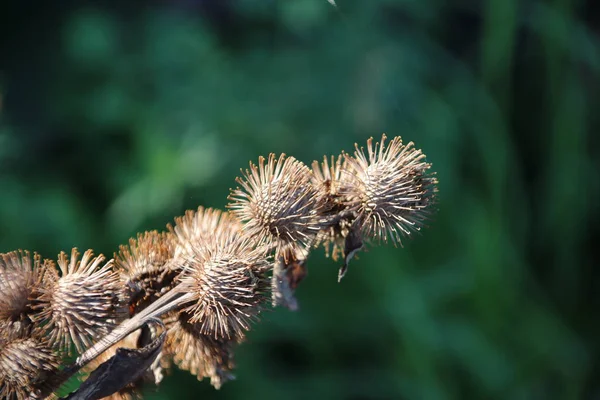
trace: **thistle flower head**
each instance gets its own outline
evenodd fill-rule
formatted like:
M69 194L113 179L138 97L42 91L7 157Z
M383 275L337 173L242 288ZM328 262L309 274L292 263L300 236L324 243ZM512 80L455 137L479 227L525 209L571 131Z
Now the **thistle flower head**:
M216 339L211 336L200 333L202 329L199 324L190 322L190 314L183 312L179 313L172 313L166 322L170 327L167 333L167 338L162 350L166 357L165 360L171 360L180 368L196 375L199 380L208 377L215 388L219 389L223 383L234 378L231 372L235 366L233 348L239 341L234 341L222 338ZM166 367L167 363L162 365Z
M0 322L6 322L6 329L12 329L18 331L27 331L31 326L31 316L32 312L31 305L36 301L41 284L40 277L44 269L54 268L51 262L46 260L42 263L41 258L38 254L34 254L32 259L31 254L27 251L20 250L0 255Z
M286 158L283 153L277 160L274 154L270 154L266 161L263 156L259 158L258 167L250 162L250 169L245 171L242 178L236 178L241 186L231 192L229 197L231 201L228 206L238 218L244 222L244 229L247 234L269 244L277 245L281 244L300 243L304 245L310 245L319 228L317 217L318 204L316 191L311 183L311 170L293 157Z
M191 316L190 321L199 325L200 333L217 338L228 338L242 336L244 331L249 329L249 322L256 318L268 287L266 273L269 267L265 247L255 247L255 242L236 231L224 232L209 238L191 240L183 231L175 229L184 252L185 268L180 281L187 284L194 295L194 302L185 309Z
M400 137L395 137L385 146L386 135L383 135L381 142L374 145L371 137L367 142L367 152L357 146L353 157L345 153L349 173L346 186L343 190L347 209L356 210L359 229L363 237L385 242L389 240L395 244L401 244L401 238L420 229L429 212L429 208L435 199L437 179L428 172L430 165L425 160L425 156L422 151L415 148L413 143L403 144Z
M60 277L56 271L44 274L44 279L47 283L46 287L42 288L39 304L34 307L41 311L35 317L42 323L49 338L50 345L70 354L70 342L71 340L80 354L85 348L90 346L96 338L106 333L125 317L125 310L123 306L123 286L118 274L112 270L112 260L103 265L104 257L100 255L94 258L91 250L86 251L80 261L77 249L72 249L70 260L64 252L59 253L58 264L61 273Z
M172 262L174 251L174 241L171 233L152 231L137 235L137 239L129 239L129 246L121 246L119 253L115 255L115 266L125 283L129 296L129 309L130 315L136 314L173 287L175 283L175 278L180 272Z
M23 337L16 334L5 336L0 335L0 398L11 400L24 400L37 393L41 386L51 374L57 371L59 366L59 359L45 342L35 337Z

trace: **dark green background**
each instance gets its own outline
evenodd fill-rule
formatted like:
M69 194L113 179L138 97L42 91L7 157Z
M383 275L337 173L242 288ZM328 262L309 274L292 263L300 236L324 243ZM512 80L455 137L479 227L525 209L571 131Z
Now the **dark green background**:
M309 275L298 290L301 310L267 312L237 353L237 379L218 391L186 373L176 372L148 399L600 399L598 259L592 255L600 240L598 220L600 195L599 122L600 56L597 1L546 1L338 0L338 10L324 0L167 0L142 2L2 1L0 16L0 252L24 247L51 257L74 246L110 255L138 231L162 228L176 216L200 205L223 208L240 168L270 152L285 152L307 162L363 144L369 136L399 135L423 149L439 178L439 210L423 233L405 241L404 248L378 247L360 255L341 285L336 282L338 265L317 252L310 258Z

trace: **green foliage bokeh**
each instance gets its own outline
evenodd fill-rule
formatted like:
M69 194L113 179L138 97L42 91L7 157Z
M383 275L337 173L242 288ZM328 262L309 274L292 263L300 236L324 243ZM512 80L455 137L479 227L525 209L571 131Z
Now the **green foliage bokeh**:
M439 210L423 233L406 240L403 248L373 247L360 255L341 284L336 283L337 264L316 250L309 260L309 275L297 291L301 309L294 313L280 309L265 313L237 353L237 379L218 391L185 372L176 371L147 399L465 399L577 399L598 396L598 275L592 251L599 238L600 162L597 148L600 60L599 41L584 1L477 1L337 0L337 9L326 0L280 0L188 1L141 3L39 3L39 15L17 1L0 14L2 46L0 57L0 252L30 248L49 258L74 246L109 255L139 231L164 228L174 217L200 205L222 208L240 170L263 154L284 152L308 163L385 133L412 141L426 153L439 177Z

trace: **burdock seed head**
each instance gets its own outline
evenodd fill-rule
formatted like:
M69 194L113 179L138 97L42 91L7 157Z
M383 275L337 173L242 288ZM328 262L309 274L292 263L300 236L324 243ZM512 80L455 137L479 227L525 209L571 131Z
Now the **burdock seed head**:
M22 400L29 399L36 395L41 386L59 367L59 359L44 341L35 337L23 337L17 334L13 334L6 336L0 336L0 398L10 400Z
M203 329L199 324L190 322L190 314L182 312L180 313L172 313L165 321L170 327L167 333L167 338L162 350L165 355L165 362L170 359L180 368L196 375L199 380L208 377L215 388L219 389L225 382L234 378L231 372L235 366L233 349L240 340L217 339L199 332ZM167 367L166 362L163 366Z
M359 229L363 238L386 242L390 240L395 244L401 244L401 238L415 231L419 230L430 211L430 207L435 200L437 179L429 172L430 166L425 160L425 156L422 151L415 148L413 143L403 144L400 137L395 137L385 146L386 135L383 134L381 142L374 145L371 137L367 142L367 153L356 145L355 157L345 154L349 168L348 184L343 192L347 208L356 211Z
M130 315L134 315L146 307L175 285L175 279L180 271L177 264L173 262L174 249L175 245L173 235L168 232L149 231L142 234L138 234L137 239L129 239L129 246L121 246L119 253L115 255L115 266L125 283L128 293Z
M34 254L33 259L28 251L23 251L19 250L5 254L0 254L0 322L4 322L5 329L12 330L26 334L28 333L32 326L31 316L32 312L31 305L38 299L41 282L40 277L44 269L54 268L50 261L41 262L41 258L38 254Z
M47 286L43 288L39 304L35 306L41 311L36 316L43 325L51 345L69 354L71 340L80 354L89 346L100 336L105 334L126 316L126 311L123 305L123 286L118 274L112 270L112 260L105 264L103 255L94 258L91 250L86 251L79 262L77 249L73 249L70 260L64 252L59 253L58 264L60 271L60 276L55 271L44 275Z
M244 222L244 229L247 234L269 244L274 245L297 243L307 246L311 244L320 227L317 217L318 200L316 191L311 182L311 170L293 157L286 158L283 153L277 160L274 154L270 154L266 161L263 156L259 158L258 167L250 162L250 169L243 172L243 178L236 179L241 186L231 192L229 197L231 201L228 206L238 218Z
M187 241L185 234L178 238L180 242L187 242L184 248L185 268L180 281L187 285L194 296L192 303L184 309L191 315L190 322L198 325L200 333L217 338L230 338L243 336L243 332L249 329L250 321L256 318L269 286L266 274L270 267L264 247L255 247L254 241L234 231L226 235L219 235L203 240Z
M197 253L202 254L203 249L207 246L215 246L217 242L219 246L226 247L230 242L234 241L243 235L242 224L234 215L229 212L211 208L205 208L201 206L196 210L187 210L184 216L175 218L175 226L168 225L169 230L172 235L174 244L174 257L179 265L185 270L188 265L193 271Z
M367 153L356 145L354 156L344 153L345 162L341 170L338 194L342 206L339 212L338 225L333 225L333 229L322 231L321 235L340 246L336 239L344 237L344 263L338 274L338 281L344 276L349 262L356 252L362 249L365 241L384 242L390 241L396 245L401 245L402 237L420 229L429 214L437 192L437 179L429 170L431 165L427 163L421 150L415 149L413 143L403 144L400 137L396 137L385 147L386 134L384 134L380 143L373 144L373 137L367 141Z

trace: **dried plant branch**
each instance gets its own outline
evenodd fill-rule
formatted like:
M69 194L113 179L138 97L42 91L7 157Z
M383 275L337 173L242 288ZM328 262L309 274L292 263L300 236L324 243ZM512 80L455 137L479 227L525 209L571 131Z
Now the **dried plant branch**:
M0 254L0 396L11 400L51 397L73 374L84 369L87 379L69 399L110 397L116 400L138 398L141 385L160 383L164 369L176 367L187 370L201 379L207 377L216 389L232 378L234 349L244 341L247 332L271 299L271 305L299 309L295 291L307 274L307 260L311 249L322 246L334 260L344 259L337 278L342 279L353 256L366 246L383 243L402 244L402 239L424 226L436 201L437 181L421 151L397 137L387 143L385 134L379 144L368 139L366 150L356 145L354 155L345 153L313 163L311 169L293 157L270 155L249 166L237 180L239 187L230 191L228 212L200 207L181 216L164 232L144 232L133 238L108 261L87 250L80 259L78 250L59 254L57 263L23 251ZM78 355L74 363L61 367L73 352Z

